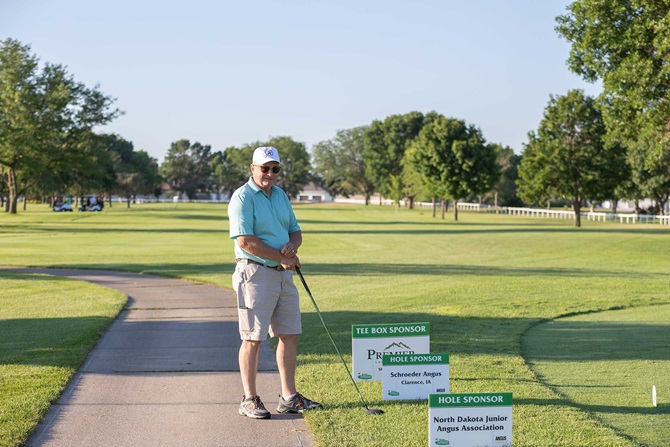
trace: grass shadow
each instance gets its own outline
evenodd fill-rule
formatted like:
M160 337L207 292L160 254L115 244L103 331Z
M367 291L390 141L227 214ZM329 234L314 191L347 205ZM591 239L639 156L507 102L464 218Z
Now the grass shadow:
M556 406L570 407L579 409L591 414L596 413L627 414L652 415L657 415L668 414L670 410L670 405L664 404L657 407L652 406L648 407L623 406L607 405L593 405L576 403L566 399L548 399L514 398L514 405Z
M372 263L310 263L301 269L306 277L313 276L343 276L347 277L386 276L399 276L412 275L432 277L437 276L447 277L460 276L491 277L526 277L589 278L595 276L603 278L628 278L637 280L646 279L663 279L665 274L650 272L637 272L622 270L612 270L581 268L517 267L507 267L472 265L438 264L431 263L425 264L408 263L396 264ZM62 264L44 267L90 270L107 270L154 274L159 276L176 277L201 276L205 274L232 274L236 264L232 261L212 263L166 263L149 265L126 263L112 264L108 263L90 264Z
M629 352L638 352L637 359L652 360L668 360L670 353L667 342L670 337L670 325L657 324L627 323L612 321L575 321L558 319L540 324L524 336L524 353L529 362L568 362L591 361L617 361L630 359Z
M333 311L321 313L342 354L351 354L351 324L383 324L426 322L430 323L431 335L431 352L446 352L450 354L479 355L484 354L522 355L519 351L519 341L528 328L534 326L539 320L532 318L489 318L463 317L426 313ZM638 349L646 331L668 331L670 326L661 326L647 327L647 325L627 324L609 324L606 331L610 336L602 342L613 346L617 352L617 357L596 354L587 360L594 361L629 360L649 361L668 359L660 350L644 350ZM302 346L307 348L306 354L330 354L332 347L328 343L318 315L314 312L304 312L303 317L304 331L312 334L309 341L301 341ZM541 354L549 358L558 357L565 361L581 361L586 360L575 343L591 343L591 339L603 335L599 333L590 338L584 332L581 340L565 340L570 349L565 352L555 353L553 349L544 350ZM658 342L668 344L666 340Z
M403 264L367 263L327 263L312 263L301 269L305 274L314 275L371 276L394 276L411 275L444 276L464 275L473 276L518 276L527 277L531 276L548 277L577 277L586 278L595 276L604 277L620 278L625 277L638 278L642 275L638 272L630 272L618 270L609 270L578 268L552 268L530 267L524 268L453 264L427 264L407 263ZM654 273L642 274L651 278L657 278L664 275Z

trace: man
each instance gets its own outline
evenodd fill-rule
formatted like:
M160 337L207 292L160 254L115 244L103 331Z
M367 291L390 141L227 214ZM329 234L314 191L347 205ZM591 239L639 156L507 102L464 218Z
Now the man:
M244 393L239 410L239 414L256 419L264 419L272 417L257 394L256 384L260 344L268 335L279 338L276 354L282 387L277 412L282 413L297 413L321 407L319 403L309 400L297 392L295 382L298 337L302 331L298 292L293 280L292 271L301 266L297 253L302 241L301 232L288 198L282 189L275 186L281 167L280 157L275 147L260 147L254 150L250 180L234 192L229 205L230 236L235 242L236 269L233 275L233 287L237 294L239 327L242 344L238 355Z

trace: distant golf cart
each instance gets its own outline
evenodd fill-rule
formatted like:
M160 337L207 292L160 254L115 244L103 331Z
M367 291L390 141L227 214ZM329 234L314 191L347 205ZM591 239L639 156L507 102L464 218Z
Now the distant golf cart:
M64 197L58 196L55 201L53 205L52 211L57 212L72 212L73 208L70 202L70 200L69 195L66 201L62 198Z
M52 210L55 212L72 212L73 210L72 205L67 203L58 202L54 205Z
M81 205L79 209L80 212L84 211L99 212L103 210L104 206L104 202L95 196L85 196L81 198Z

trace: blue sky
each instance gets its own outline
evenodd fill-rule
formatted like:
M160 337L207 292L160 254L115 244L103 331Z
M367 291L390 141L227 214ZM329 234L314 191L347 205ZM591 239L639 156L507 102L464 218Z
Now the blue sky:
M77 80L91 86L99 83L102 92L117 98L116 105L126 114L99 131L117 133L162 162L171 142L183 138L211 145L214 151L286 134L310 147L316 143L334 137L337 130L364 125L393 114L436 111L446 116L462 119L480 128L488 141L508 145L520 154L529 131L537 128L550 95L560 95L575 87L596 96L601 87L585 83L565 66L570 46L554 32L555 19L570 2L562 0L441 0L235 1L131 1L95 2L79 0L0 0L0 40L10 37L29 45L42 61L64 64Z

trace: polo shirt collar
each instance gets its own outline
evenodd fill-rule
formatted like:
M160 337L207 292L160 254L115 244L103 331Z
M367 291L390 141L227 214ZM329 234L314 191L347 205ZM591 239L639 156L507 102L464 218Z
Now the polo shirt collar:
M254 181L252 176L250 176L248 183L249 187L256 193L262 192L264 194L269 197L266 192L259 187ZM272 186L272 191L274 191L276 187L277 188L279 188L275 185Z

